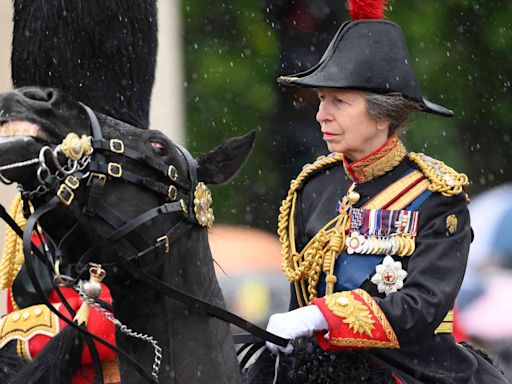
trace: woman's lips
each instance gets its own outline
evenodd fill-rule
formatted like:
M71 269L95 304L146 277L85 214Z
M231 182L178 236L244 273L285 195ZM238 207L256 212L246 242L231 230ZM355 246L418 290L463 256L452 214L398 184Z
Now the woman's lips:
M326 140L327 141L333 138L338 135L331 132L326 132L328 131L324 132L323 133L323 140Z

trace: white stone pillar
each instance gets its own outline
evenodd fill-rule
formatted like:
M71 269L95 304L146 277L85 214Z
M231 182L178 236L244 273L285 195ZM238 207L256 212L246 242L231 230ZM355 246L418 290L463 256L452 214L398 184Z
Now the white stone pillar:
M159 32L158 36L159 40L155 86L153 90L150 120L150 127L161 131L178 144L185 144L184 123L184 87L181 15L181 1L177 0L158 1Z

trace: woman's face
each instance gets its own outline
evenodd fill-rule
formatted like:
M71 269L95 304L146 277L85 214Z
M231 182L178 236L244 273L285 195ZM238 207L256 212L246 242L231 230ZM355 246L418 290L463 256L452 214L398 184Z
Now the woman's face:
M386 141L388 137L388 133L389 121L383 121L379 122L369 117L366 108L366 100L362 91L327 88L319 88L318 95L320 102L316 118L320 124L324 139L330 152L337 152L345 154L351 161L356 161L380 148Z

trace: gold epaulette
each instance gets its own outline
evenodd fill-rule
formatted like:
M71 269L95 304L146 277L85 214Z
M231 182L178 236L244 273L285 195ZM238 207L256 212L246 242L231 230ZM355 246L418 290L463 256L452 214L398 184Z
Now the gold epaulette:
M52 337L59 332L59 324L58 317L50 311L50 309L43 304L40 304L15 311L1 318L0 319L0 349L12 340L22 341L26 349L26 342L36 335L40 334ZM27 351L23 351L23 356L28 358Z
M465 187L469 185L468 177L463 173L459 173L441 161L432 158L422 153L414 153L412 152L408 154L408 158L415 163L430 182L428 189L432 192L438 192L447 197L456 196L463 192Z

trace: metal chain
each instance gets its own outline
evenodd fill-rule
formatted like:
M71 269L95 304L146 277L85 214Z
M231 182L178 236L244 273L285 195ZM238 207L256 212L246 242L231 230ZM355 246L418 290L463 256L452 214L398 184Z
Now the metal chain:
M68 165L66 165L62 167L62 171L58 170L55 175L58 180L61 181L67 177L68 175L73 173L77 171L81 171L86 168L89 164L91 160L91 156L84 156L84 157L77 161L68 162ZM71 163L73 164L71 167Z
M162 350L157 341L151 336L141 333L137 333L123 324L109 311L104 308L93 299L86 295L83 288L83 281L81 280L75 288L82 300L104 316L104 318L110 321L119 328L121 332L126 334L132 337L137 338L149 343L153 346L155 356L152 368L152 377L158 382L159 378L158 375L162 359Z
M89 165L93 151L92 146L89 153L78 160L67 160L67 164L63 165L58 162L58 155L60 151L60 145L52 150L48 145L41 148L38 158L14 164L8 166L0 167L0 173L3 168L10 169L6 167L14 168L16 166L20 167L32 164L39 163L39 166L37 170L37 177L40 183L35 189L26 193L30 199L44 195L50 190L45 184L45 179L51 175L50 169L46 163L45 153L48 152L51 159L57 170L54 175L58 181L62 181L69 175L85 169ZM86 177L87 175L82 176Z
M154 379L158 382L158 373L160 368L162 357L162 350L157 341L151 336L145 335L147 334L139 333L135 332L123 324L120 325L120 331L130 336L140 339L149 343L153 346L155 355L154 363L152 367L152 375ZM116 319L119 324L120 322Z
M28 192L28 198L29 200L33 200L34 197L38 197L43 195L49 191L49 188L45 185L39 185L35 190Z

